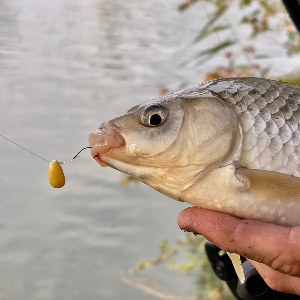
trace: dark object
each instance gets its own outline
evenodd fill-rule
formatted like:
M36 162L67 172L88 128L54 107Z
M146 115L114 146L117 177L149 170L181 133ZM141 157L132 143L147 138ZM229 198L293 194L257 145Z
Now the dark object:
M287 11L295 26L299 32L300 34L300 0L282 0L282 1L285 6Z
M226 282L230 289L237 299L242 300L258 300L262 299L273 300L300 300L300 296L284 293L279 292L275 291L268 287L262 278L257 271L251 264L251 263L242 257L243 267L245 275L245 283L241 284L238 279L233 266L230 259L227 254L215 245L209 241L205 243L205 249L206 253L214 271L218 278Z

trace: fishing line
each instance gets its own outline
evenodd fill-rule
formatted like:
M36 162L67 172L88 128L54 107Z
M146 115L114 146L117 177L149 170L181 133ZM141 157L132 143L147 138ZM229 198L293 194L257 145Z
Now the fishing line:
M12 143L17 146L33 155L49 163L50 163L50 161L38 155L22 146L13 141L2 135L0 135L0 137L1 137ZM59 162L60 165L62 165L71 161L78 157L78 156L83 150L93 148L89 146L87 147L85 147L78 152L72 159L62 162Z
M210 22L215 34L216 35L218 40L221 45L222 41L218 34L215 30L215 28L208 13L204 4L203 1L200 1L202 5L203 9L204 10L209 21ZM228 57L226 52L224 48L222 50L224 54L224 55L227 59L229 62L230 64L230 60L229 57Z
M232 26L231 22L230 22L225 13L224 18L229 25L230 31L237 41L237 43L240 48L242 53L245 57L249 64L251 64L250 56L244 51L243 52L243 47L241 42ZM218 33L218 32L215 31L215 27L213 23L212 24L211 19L209 15L203 2L202 0L201 2L203 9L205 12L208 19L211 23L211 25L218 40L221 45L222 41ZM226 52L224 48L222 50L225 56L229 63L231 62L229 57L228 57Z
M248 62L248 63L250 66L252 62L251 61L250 55L246 52L244 50L243 45L241 41L241 39L239 39L237 33L232 26L231 22L228 19L226 15L224 15L224 19L226 19L227 23L228 23L232 34L236 40L237 42L237 44L240 48L241 52L244 56Z
M20 145L11 140L6 137L2 135L0 135L1 137L5 139L19 147L35 156L49 163L51 161L49 161L42 157L36 154Z
M62 162L58 162L57 160L53 160L51 163L46 159L38 155L24 147L18 144L6 137L2 135L0 135L3 138L17 146L35 156L49 163L50 163L48 172L49 174L49 180L52 187L56 188L60 188L64 186L65 184L65 176L62 167L62 165L76 159L83 150L93 148L89 146L82 148L72 159Z

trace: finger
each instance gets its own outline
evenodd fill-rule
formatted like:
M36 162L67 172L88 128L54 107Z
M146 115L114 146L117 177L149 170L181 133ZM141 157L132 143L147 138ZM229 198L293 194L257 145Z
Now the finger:
M260 274L261 276L270 288L281 292L295 294L300 295L300 278L291 276L278 272L267 266L263 264L250 260L251 264L255 267Z
M254 220L241 219L230 215L214 211L207 210L196 207L191 207L186 209L179 215L178 222L179 226L186 231L197 232L201 234L221 248L226 251L237 253L243 256L265 264L278 271L295 276L300 276L300 228L296 227L292 229L272 224Z

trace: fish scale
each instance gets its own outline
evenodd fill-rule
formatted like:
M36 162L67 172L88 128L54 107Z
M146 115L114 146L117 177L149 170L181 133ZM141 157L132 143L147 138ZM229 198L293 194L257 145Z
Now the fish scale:
M203 84L197 85L180 92L180 97L184 97L185 92L189 95L202 94L205 92L209 92L233 106L242 128L243 136L243 145L241 154L239 164L250 169L259 169L279 172L300 177L299 157L300 151L300 106L300 88L293 84L257 78L234 78L232 79L221 79L207 82Z

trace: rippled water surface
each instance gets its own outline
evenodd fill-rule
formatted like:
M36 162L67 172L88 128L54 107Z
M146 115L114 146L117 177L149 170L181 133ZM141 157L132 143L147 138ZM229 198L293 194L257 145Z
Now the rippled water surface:
M87 144L88 135L104 121L121 114L133 105L157 96L161 88L170 85L177 88L181 80L169 74L194 75L188 81L195 83L203 78L203 73L187 68L180 69L179 64L191 50L186 46L191 43L205 15L202 9L192 9L181 15L175 10L180 1L102 0L5 0L0 2L0 61L1 115L0 122L1 134L48 160L68 160ZM158 245L165 237L176 240L184 236L177 227L177 215L187 205L173 201L143 185L123 187L120 183L123 178L121 174L108 168L100 168L86 150L79 159L64 166L67 182L63 189L53 190L48 182L48 163L34 156L1 138L0 183L1 188L0 215L0 299L153 299L153 297L131 287L122 282L121 271L125 272L141 260L150 259L158 255ZM192 291L190 279L172 278L161 270L155 274L163 285L174 286L174 292L186 295Z

